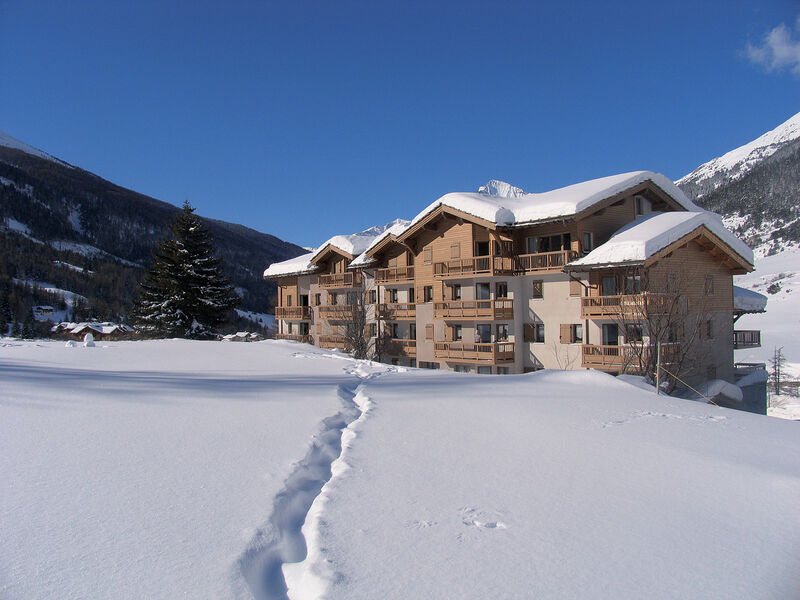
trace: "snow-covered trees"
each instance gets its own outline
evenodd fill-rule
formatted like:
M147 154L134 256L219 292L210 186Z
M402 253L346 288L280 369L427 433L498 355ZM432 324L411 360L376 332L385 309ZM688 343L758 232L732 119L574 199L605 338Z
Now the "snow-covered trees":
M154 254L154 260L141 285L140 295L135 311L135 319L142 333L157 336L200 338L209 337L215 327L225 320L226 313L236 305L238 299L227 280L223 277L219 268L219 260L215 258L213 241L210 233L189 203L185 202L181 212L175 218L169 228L171 235L163 240Z

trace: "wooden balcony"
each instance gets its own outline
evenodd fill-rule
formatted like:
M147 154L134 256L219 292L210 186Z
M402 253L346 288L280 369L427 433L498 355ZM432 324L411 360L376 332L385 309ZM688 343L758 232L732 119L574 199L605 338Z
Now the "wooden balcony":
M477 275L514 275L514 261L512 257L486 256L462 259L455 259L444 262L439 262L434 264L434 275L438 278L458 278L469 277Z
M507 363L514 361L514 342L484 343L442 342L435 342L434 347L434 358L461 362L482 364Z
M275 335L275 339L283 340L287 340L305 343L313 344L313 339L311 335L291 334L279 333Z
M498 320L508 320L513 319L513 299L496 299L494 300L466 300L439 302L434 303L434 318L445 319L475 319Z
M344 349L346 345L346 337L339 335L324 335L318 337L318 346L322 348L331 349Z
M409 339L389 338L386 350L389 355L412 357L416 357L416 339Z
M761 347L761 334L760 330L734 330L734 349L756 348Z
M675 296L667 294L641 293L642 294L581 297L582 305L581 318L618 318L624 316L631 318L643 318L649 313L656 311L669 311Z
M298 306L294 307L275 307L275 315L276 319L289 320L297 320L302 321L311 319L311 307L307 306Z
M416 317L416 304L410 303L384 303L378 305L378 314L379 318L387 320L414 320Z
M650 353L656 351L654 346L647 346L643 348L639 345L630 344L614 345L597 345L583 344L582 349L582 366L586 368L593 368L607 371L622 372L633 374L641 374L640 361L644 363L648 362ZM672 363L679 346L678 344L662 344L662 362L666 365Z
M356 311L360 308L356 305L330 305L326 306L322 306L318 309L320 319L328 321L353 321L355 316Z
M321 289L338 289L358 287L361 286L363 281L361 272L348 272L344 273L340 273L320 275L318 279L318 284Z
M522 273L531 273L555 271L561 271L566 264L578 258L578 253L571 250L559 251L520 255L516 257L516 269Z
M375 272L375 284L401 283L412 283L414 280L414 266L406 266L404 267L394 267L377 269Z

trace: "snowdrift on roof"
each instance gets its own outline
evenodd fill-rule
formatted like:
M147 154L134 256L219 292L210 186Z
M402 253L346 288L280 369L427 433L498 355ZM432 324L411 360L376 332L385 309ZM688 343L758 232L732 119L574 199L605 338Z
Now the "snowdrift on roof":
M735 285L733 286L734 296L734 309L738 311L749 312L761 312L765 310L767 302L767 297L759 293Z
M649 180L688 211L701 211L673 182L663 175L649 171L636 171L583 182L543 193L530 193L512 197L495 196L484 193L448 193L428 206L410 224L414 225L440 206L447 206L501 226L511 226L569 217L581 212L603 200Z
M652 213L639 218L617 232L605 243L596 248L586 256L572 263L571 266L596 266L645 261L664 248L700 227L705 226L725 243L737 254L752 265L754 260L752 250L724 227L720 216L710 212L684 212Z
M264 272L263 276L267 278L310 273L317 268L311 263L311 259L316 252L311 252L288 260L271 264Z

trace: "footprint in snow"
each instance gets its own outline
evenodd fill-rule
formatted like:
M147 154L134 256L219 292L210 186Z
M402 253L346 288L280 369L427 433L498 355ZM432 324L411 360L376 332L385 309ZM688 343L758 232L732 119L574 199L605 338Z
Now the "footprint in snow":
M496 511L484 511L479 509L468 507L461 508L461 519L463 524L470 527L474 527L481 530L500 530L507 529L507 525L498 518L503 515Z

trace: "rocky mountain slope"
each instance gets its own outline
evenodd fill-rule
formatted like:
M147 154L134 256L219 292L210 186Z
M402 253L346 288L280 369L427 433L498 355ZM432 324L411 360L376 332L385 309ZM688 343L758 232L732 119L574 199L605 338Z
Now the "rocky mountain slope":
M85 299L83 311L99 318L116 319L126 314L131 307L144 266L148 264L152 250L165 234L167 225L179 209L175 206L118 186L95 175L58 159L0 132L0 287L16 289L18 299L11 308L18 320L34 304L64 304L64 297L44 291L42 284L77 294ZM242 297L241 308L262 313L273 303L274 285L260 278L265 264L285 260L303 253L303 248L244 226L205 218L214 236L224 271Z
M726 225L748 242L756 251L758 255L773 254L800 244L800 112L782 124L754 140L704 164L676 182L696 203L725 217Z

